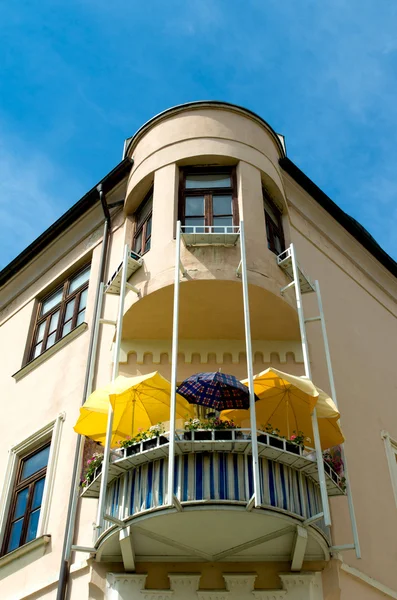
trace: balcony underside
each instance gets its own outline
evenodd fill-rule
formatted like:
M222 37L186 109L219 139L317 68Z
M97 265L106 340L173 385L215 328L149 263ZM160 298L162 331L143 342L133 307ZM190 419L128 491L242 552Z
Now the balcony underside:
M284 561L296 561L296 571L300 569L303 561L321 561L329 559L329 544L324 534L315 526L301 527L301 522L285 513L267 509L254 509L248 512L244 503L220 503L216 504L203 502L186 505L181 512L174 508L164 508L124 520L130 537L135 562L156 561L177 562ZM120 532L115 525L98 539L96 560L103 562L123 562L123 553Z
M180 288L179 337L185 339L244 339L243 297L241 281L215 280L182 280ZM299 340L299 329L296 311L282 298L259 286L249 285L250 314L252 338L260 340ZM127 309L123 321L123 339L170 339L172 335L173 295L173 286L168 285L137 300Z

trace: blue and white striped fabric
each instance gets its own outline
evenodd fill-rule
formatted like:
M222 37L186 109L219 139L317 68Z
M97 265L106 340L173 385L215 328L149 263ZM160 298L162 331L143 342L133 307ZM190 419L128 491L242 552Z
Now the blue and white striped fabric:
M253 493L252 457L241 454L225 452L178 454L175 459L174 493L180 502L221 501L247 503ZM135 515L147 510L158 508L168 504L167 494L168 466L168 458L163 458L138 466L112 482L108 488L106 509L111 515L121 519L129 515ZM321 502L319 485L289 466L266 459L261 457L259 466L263 505L283 510L307 518L320 512Z

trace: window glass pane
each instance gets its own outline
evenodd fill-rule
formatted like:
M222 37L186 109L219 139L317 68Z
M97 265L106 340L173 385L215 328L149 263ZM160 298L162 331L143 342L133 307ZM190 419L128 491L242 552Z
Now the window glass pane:
M39 327L37 331L36 340L36 342L38 342L42 341L44 334L46 322L45 320Z
M49 329L49 333L54 332L56 329L58 324L59 318L59 311L58 311L52 315L50 322Z
M36 536L38 525L40 513L40 509L38 509L31 513L29 520L26 541L26 543L36 538Z
M45 480L45 476L36 482L34 489L32 504L32 510L39 508L41 506L44 487Z
M281 241L278 235L275 235L274 238L274 245L276 250L279 255L283 250L282 246Z
M81 311L83 309L85 309L87 300L88 292L88 288L81 293L80 298L79 307L79 311Z
M28 487L18 492L17 497L16 504L14 512L13 519L17 519L23 516L25 512L28 495L29 488Z
M62 332L62 337L63 337L68 334L71 330L72 321L71 320L64 324Z
M185 216L203 216L205 211L204 210L204 196L187 196L185 206Z
M15 549L19 547L23 523L23 519L19 519L21 520L14 522L11 528L10 536L7 548L7 552L10 552Z
M33 353L33 358L35 358L41 354L42 344L42 342L41 342L35 346Z
M140 227L152 210L152 194L141 207L140 206L136 213L136 220L137 228L141 228Z
M184 232L189 233L193 233L193 228L188 226L201 226L196 229L196 233L204 233L206 229L205 226L204 228L205 222L204 217L195 217L191 218L186 218L185 221L185 225Z
M277 208L270 203L267 199L268 198L264 197L264 205L265 211L267 215L275 224L275 225L279 226L281 215L281 214L277 209Z
M47 349L54 345L54 344L56 340L56 332L55 332L51 334L47 337L46 345L46 349Z
M150 217L147 222L146 229L146 239L150 237L152 230L152 218Z
M215 217L214 215L213 221L214 229L214 233L232 232L234 230L231 228L233 224L232 217ZM228 227L227 231L223 228ZM215 226L219 226L217 227L215 229Z
M67 303L66 308L64 319L64 321L67 321L73 317L74 309L75 299L74 299Z
M32 457L28 458L23 461L23 467L22 471L21 480L25 479L41 469L47 465L50 447L49 445L36 452Z
M232 195L223 195L221 196L213 196L213 215L232 215Z
M142 250L142 229L136 237L135 236L134 245L134 251L140 254Z
M46 313L54 307L61 302L62 298L63 289L62 288L56 292L49 297L42 303L41 312L40 314L42 315Z
M72 279L70 284L68 293L70 294L71 293L80 287L89 280L90 271L90 267L88 267L73 278Z
M144 248L144 252L148 252L146 251L150 250L151 242L151 238L149 238L146 242Z
M205 174L194 174L186 175L186 189L199 188L207 189L220 188L231 187L231 178L230 174L226 173L209 173Z
M84 310L79 313L78 314L76 323L76 327L82 323L84 322L85 314L85 310ZM71 326L71 321L70 324ZM66 335L65 333L64 335ZM70 329L69 330L70 332Z

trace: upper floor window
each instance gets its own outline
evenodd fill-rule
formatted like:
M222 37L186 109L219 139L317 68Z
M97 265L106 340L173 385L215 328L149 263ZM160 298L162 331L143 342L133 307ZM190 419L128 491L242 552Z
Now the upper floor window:
M228 167L216 168L188 168L181 171L179 217L187 232L192 232L189 226L197 226L196 233L205 233L208 226L218 227L223 229L214 229L213 232L223 232L225 227L230 228L239 224L238 207L236 187L235 169Z
M263 198L265 217L268 247L271 251L278 255L285 250L284 234L283 233L281 212L274 203L273 203L265 189L263 189Z
M88 290L88 285L90 273L90 266L86 266L80 271L64 281L58 288L39 302L37 319L33 334L28 360L32 360L41 354L79 325L84 322Z
M8 520L6 527L3 544L2 554L8 553L36 538L41 508L48 461L50 448L50 443L48 443L27 455L19 459L19 464L17 465L16 476L13 489Z
M135 214L135 230L133 242L133 251L141 255L150 250L151 244L152 218L153 192L153 188L138 208Z

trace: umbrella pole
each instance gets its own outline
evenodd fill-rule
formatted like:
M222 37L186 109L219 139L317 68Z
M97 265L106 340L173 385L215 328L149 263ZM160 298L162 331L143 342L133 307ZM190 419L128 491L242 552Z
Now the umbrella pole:
M103 520L105 507L107 486L110 454L110 447L112 435L113 419L113 408L110 402L109 403L107 426L101 480L98 506L96 524L96 529L99 537L100 532L103 527ZM124 251L122 273L120 285L120 296L116 329L116 337L114 349L113 367L112 374L112 383L117 378L119 371L119 357L122 333L122 324L124 309L124 305L127 276L127 266L129 254L129 248L126 244Z
M176 246L175 267L174 290L173 319L172 348L171 386L170 413L169 451L168 468L168 505L174 505L174 475L175 453L175 435L176 413L176 399L177 377L178 345L179 306L180 268L180 254L181 232L181 222L178 220L176 230Z
M258 448L256 414L254 386L253 379L253 371L252 350L250 320L247 270L244 226L244 222L240 220L240 238L241 260L241 270L243 293L244 317L246 346L247 368L248 381L249 385L250 407L251 440L252 448L253 475L255 506L257 507L261 506L261 492L259 472L259 463Z
M293 273L295 294L298 313L300 331L302 348L305 371L305 375L311 380L311 371L304 316L299 275L294 246L292 242L290 248ZM315 446L321 496L325 525L329 527L331 523L330 511L326 484L324 466L321 446L316 409L314 409L311 417Z

